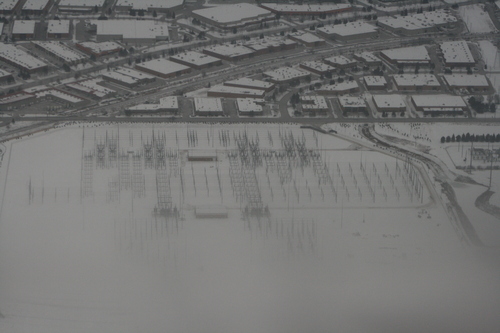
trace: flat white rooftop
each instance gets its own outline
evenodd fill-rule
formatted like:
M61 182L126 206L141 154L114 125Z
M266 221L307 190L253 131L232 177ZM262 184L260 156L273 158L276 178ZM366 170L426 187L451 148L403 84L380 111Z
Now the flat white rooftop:
M464 108L467 106L463 99L459 96L447 95L416 95L411 97L414 103L417 107L424 108Z
M390 108L399 109L405 107L406 105L402 96L400 95L393 94L389 95L372 95L375 105L378 108Z
M359 87L358 83L354 80L352 81L346 81L339 83L324 85L319 89L318 88L319 91L332 92L340 92L347 91L353 89L359 88Z
M20 0L3 0L1 1L0 2L0 10L13 10L15 6L18 2Z
M48 28L47 33L52 34L68 34L70 31L70 20L49 20L48 23Z
M194 98L195 110L198 112L223 112L222 102L220 98Z
M300 97L301 103L302 101L301 106L303 110L323 110L328 109L328 106L325 97L316 95L304 95Z
M301 63L301 67L302 65L304 69L309 70L309 69L314 70L320 72L326 72L335 70L336 68L330 65L324 63L320 61L308 61Z
M386 50L380 52L383 54L388 58L398 62L430 62L430 57L427 50L425 46L420 46L408 47Z
M342 107L365 107L366 105L366 103L364 99L360 97L356 97L344 96L338 98L339 102Z
M128 110L135 111L157 111L165 109L170 110L174 110L178 109L178 100L177 96L169 96L160 99L158 104L141 104L133 106L128 108Z
M292 37L304 43L317 43L324 42L325 40L311 33L307 32L296 32L298 33L293 33L288 36L291 37Z
M96 6L97 5L98 7L102 7L105 1L106 0L84 0L86 1L78 0L60 0L59 5L59 7L64 7L87 8L91 8Z
M44 49L49 53L55 56L60 58L65 61L70 62L74 62L82 60L87 58L87 57L75 51L64 44L54 41L32 41L33 44L38 46Z
M378 62L382 61L372 52L366 51L365 52L357 53L355 53L355 56L362 59L364 61L368 63Z
M259 90L255 89L245 88L230 86L221 85L217 85L208 90L210 91L208 92L215 93L220 93L245 95L249 98L262 98L265 94L264 90Z
M57 89L48 89L46 90L41 90L36 92L35 94L37 98L48 96L53 96L71 103L78 103L83 101L84 100L80 98L71 94L66 93Z
M363 78L366 85L370 87L384 87L387 83L385 77L381 76L364 76Z
M474 58L466 41L452 41L448 42L444 42L439 45L443 54L444 59L446 63L452 63L469 64L471 65L476 64Z
M324 59L324 61L333 65L334 66L341 66L353 64L357 62L356 60L350 59L342 55L338 55L340 56L335 56L329 57Z
M244 98L237 98L237 103L238 111L243 113L250 112L263 112L262 102L263 103L264 103L264 99Z
M352 7L348 4L297 4L275 3L261 3L261 6L275 11L286 12L304 13L311 12L328 12L333 11L344 10Z
M86 93L92 94L100 98L102 98L114 93L116 92L111 89L98 84L98 83L104 81L100 78L93 78L95 79L90 79L76 82L71 84L67 84L67 86Z
M473 74L475 75L457 74L452 74L450 75L443 75L443 77L449 86L454 87L489 87L489 83L485 75Z
M220 62L220 59L216 58L212 56L193 51L189 51L170 57L172 59L177 59L195 66L203 66L211 64Z
M243 56L249 56L249 55L254 53L254 51L242 45L228 44L224 44L220 45L210 46L203 49L206 51L225 57L233 58Z
M271 71L267 71L263 73L264 75L269 77L273 80L278 82L283 81L292 80L292 79L304 77L309 75L309 73L289 67L284 67Z
M397 74L393 76L394 80L398 86L416 86L435 87L439 87L440 84L435 75L431 74Z
M115 69L115 72L125 75L129 76L138 80L142 80L146 79L147 80L152 80L156 78L152 75L139 71L129 68L124 67L120 67Z
M28 20L15 20L14 23L12 31L13 34L34 34L36 21Z
M22 9L25 10L43 10L47 5L50 0L27 0L23 6Z
M251 89L265 90L273 87L274 85L275 84L269 82L243 77L245 78L234 79L236 80L225 81L224 85L244 86Z
M118 49L122 49L123 47L119 44L115 42L110 41L104 42L94 42L90 41L86 42L82 42L78 44L88 49L92 52L97 54L102 52L106 52Z
M138 10L146 10L150 8L159 9L167 9L179 6L183 4L185 0L118 0L115 7L131 7Z
M168 25L169 24L153 20L93 20L91 24L96 24L97 28L97 35L110 36L121 36L125 39L149 39L147 40L165 38L169 36Z
M317 28L316 30L325 34L329 35L337 35L345 37L348 36L352 36L369 33L377 32L378 28L368 23L360 21L354 21L356 22L351 22L344 24L333 25Z
M20 66L33 70L47 66L44 62L30 55L24 51L11 44L0 43L0 56L5 58L14 63Z
M238 3L240 4L221 5L202 9L194 10L193 13L215 22L222 24L229 24L242 22L244 21L256 19L260 17L273 17L274 15L268 10L249 3Z
M379 18L379 24L385 25L394 29L417 30L429 28L450 23L454 23L458 21L456 17L442 10L434 10L436 11L426 12L404 16L397 15L393 17L387 17Z
M153 60L137 64L136 67L138 69L144 69L156 72L162 75L169 75L184 71L190 69L189 67L163 58L154 59Z

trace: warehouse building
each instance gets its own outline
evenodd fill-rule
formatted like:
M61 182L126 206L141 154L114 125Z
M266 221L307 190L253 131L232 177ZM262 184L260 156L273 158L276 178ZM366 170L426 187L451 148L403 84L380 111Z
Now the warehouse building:
M120 52L123 48L121 45L115 42L101 42L99 43L90 41L88 42L83 42L75 44L75 47L81 51L91 56L93 55L97 58L108 55Z
M318 47L326 45L326 41L323 39L311 33L307 32L297 32L288 35L288 38L304 45L307 47Z
M52 41L32 41L31 43L38 49L48 54L52 57L63 63L70 65L70 66L85 62L87 57L79 53L65 45L60 42Z
M260 55L274 52L278 52L282 51L291 50L297 47L298 43L295 41L289 39L275 38L270 38L260 39L246 42L242 45L254 51L254 55Z
M316 114L325 115L329 110L329 108L325 97L316 95L304 95L299 97L301 102L300 107L303 113L313 116L318 115Z
M357 61L352 59L350 59L342 55L338 55L340 56L335 56L329 57L324 59L324 62L328 64L337 68L341 68L344 69L353 67L357 65Z
M0 83L13 82L14 80L14 79L13 75L9 72L2 69L0 69Z
M169 39L169 28L168 24L159 21L151 20L93 20L92 24L96 26L96 41L100 42L118 40L128 43L136 43L140 44L147 43L152 43L160 41L165 41Z
M153 60L137 64L135 68L139 70L162 78L166 78L178 76L191 72L191 68L187 66L168 60L164 58L153 59Z
M248 58L254 55L254 51L242 45L232 44L224 44L220 45L210 46L203 49L203 53L223 60L230 61L237 61L243 59Z
M71 21L69 20L48 20L47 33L47 38L52 39L70 39L71 37Z
M270 81L276 83L288 83L295 80L300 80L310 76L310 74L306 72L289 67L282 67L272 71L267 71L263 73L264 76L269 77Z
M335 71L337 69L336 68L330 65L324 63L320 61L307 61L300 64L299 67L315 74L319 75L323 75L327 73L331 73Z
M9 15L13 13L16 9L18 9L22 1L18 0L2 0L0 3L0 14Z
M476 62L466 41L452 41L448 42L444 42L440 44L440 48L446 67L459 67L474 66Z
M434 11L428 11L416 14L413 14L405 16L396 15L393 17L384 17L378 19L377 25L391 32L408 36L437 31L441 27L454 28L459 19L443 10L436 10Z
M78 0L60 0L58 7L59 11L64 12L72 12L79 13L92 12L97 5L98 11L101 11L104 4L106 0L84 0L86 1Z
M236 100L238 111L240 116L262 116L263 114L263 106L265 102L263 99L247 98L237 98L237 102Z
M14 23L12 30L12 38L19 40L29 40L34 38L35 34L35 28L36 22L31 20L15 20Z
M141 104L130 107L125 110L125 114L134 114L165 113L174 114L178 113L179 108L178 101L178 96L169 96L167 97L161 98L157 104Z
M243 88L250 89L262 90L266 92L269 92L273 90L275 86L273 83L244 77L245 78L241 78L229 81L224 82L224 85L227 86Z
M387 88L387 82L384 76L364 76L363 79L364 83L368 90L372 91L375 90L386 90Z
M435 75L431 74L398 74L393 76L393 80L398 91L436 91L441 89L441 86Z
M317 28L316 31L321 37L333 39L342 42L346 42L354 40L358 40L378 37L378 28L368 23L360 21L356 21L350 22L344 24L333 25Z
M116 91L98 84L104 80L101 78L96 78L90 79L80 81L73 83L68 84L65 86L77 92L85 95L95 100L99 100L104 98L108 98L112 97L116 95Z
M245 88L222 85L218 85L208 89L207 96L212 97L216 97L239 98L256 98L260 99L264 98L265 94L264 90L251 89Z
M24 92L20 92L16 93L10 94L0 97L0 111L10 111L29 106L35 103L36 99L36 95Z
M330 84L321 86L320 88L316 90L317 93L323 95L338 95L354 93L359 92L359 87L358 83L354 80L352 81L348 81L338 82L334 84Z
M185 65L198 70L213 67L211 66L222 65L222 60L208 55L193 51L189 51L170 57L169 59L174 62Z
M38 16L47 13L52 5L54 1L52 0L27 0L24 4L22 8L22 14L25 15L33 15Z
M48 65L36 58L30 55L24 51L11 44L0 43L0 60L1 60L30 74L41 72L48 70Z
M381 113L385 112L387 113L398 112L398 113L406 111L406 105L402 96L393 94L389 95L385 94L386 95L372 95L372 99L374 103L376 110Z
M370 66L374 65L373 66L382 64L382 61L372 52L364 51L366 52L354 53L353 58Z
M249 26L260 24L267 21L271 21L275 19L275 15L270 11L252 4L246 3L237 3L239 4L222 5L201 9L191 11L193 17L209 25L225 30Z
M116 2L115 9L118 11L130 11L131 9L139 11L144 11L162 13L170 13L178 9L182 8L184 0L119 0Z
M359 97L342 96L344 97L339 97L338 100L341 110L344 115L350 113L363 113L368 116L368 111L367 107L366 102L363 98Z
M464 101L461 96L445 95L417 95L411 97L412 103L416 111L422 111L424 115L438 116L441 115L463 115L464 111L468 110L467 105Z
M297 4L275 3L261 3L260 6L273 12L277 14L293 16L317 15L324 14L329 16L338 14L347 11L351 10L351 6L348 4Z
M223 109L222 102L220 98L194 98L194 102L195 114L199 116L223 116L224 114Z
M409 64L413 65L418 64L429 64L431 61L429 54L425 46L421 45L421 46L408 47L386 50L380 52L380 56L384 59L391 63L396 64Z
M451 89L467 89L470 93L483 92L489 92L492 88L486 76L478 74L471 75L459 74L452 74L450 75L442 75L447 85Z

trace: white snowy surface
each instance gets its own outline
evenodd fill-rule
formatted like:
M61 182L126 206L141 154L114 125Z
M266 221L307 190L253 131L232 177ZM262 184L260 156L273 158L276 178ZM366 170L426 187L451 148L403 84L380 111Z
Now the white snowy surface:
M439 331L493 332L500 324L497 314L500 310L498 249L463 247L441 205L415 203L404 206L380 201L371 209L369 199L337 202L334 209L320 198L318 181L311 168L293 168L293 181L282 187L278 173L258 168L257 178L265 197L275 188L274 200L269 200L271 218L242 220L239 201L235 203L223 151L236 148L234 138L245 133L263 149L283 150L280 137L304 138L307 148L317 150L338 183L336 164L340 164L343 176L349 179L348 162L361 183L360 163L393 166L395 160L383 154L358 150L353 143L290 125L160 125L132 125L74 126L35 135L28 138L4 143L0 179L2 200L0 228L0 331L12 333L121 332L287 332L340 331L344 332L397 331L403 326L406 332ZM115 180L120 177L117 167L83 166L82 156L95 150L96 144L116 137L123 151L138 151L153 133L159 138L166 134L167 148L182 155L185 150L201 149L215 151L222 159L217 162L179 162L184 169L185 203L180 206L184 219L167 219L153 216L152 210L157 201L154 169L140 168L145 178L145 196L134 195L134 190L123 187L118 194L112 191ZM228 219L195 219L192 207L201 203L221 205L228 207ZM81 196L82 177L92 169L93 195ZM171 194L176 205L181 202L181 190L175 187ZM179 186L181 177L174 171L170 179L173 186ZM221 139L222 131L227 131L230 144L224 148ZM222 180L222 191L217 184L218 173ZM308 200L308 186L315 201ZM333 199L324 186L326 198Z
M472 33L485 33L495 31L497 31L487 12L483 9L484 5L475 4L473 5L459 6L459 12L468 29Z
M487 71L499 71L500 69L500 58L499 54L498 49L491 41L485 40L483 40L478 42L480 47L483 60L487 66Z

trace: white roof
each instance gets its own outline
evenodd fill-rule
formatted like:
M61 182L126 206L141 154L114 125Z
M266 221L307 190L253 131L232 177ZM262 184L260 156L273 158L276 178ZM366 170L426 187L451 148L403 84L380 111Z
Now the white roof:
M97 6L101 8L105 1L106 0L84 0L86 1L78 0L61 0L59 3L59 7L88 7L88 8Z
M92 23L97 25L97 35L102 35L121 36L125 39L154 39L169 36L168 29L168 24L159 21L151 20L93 20Z
M23 7L21 8L24 10L43 10L47 5L50 0L27 0Z
M473 65L475 61L472 54L466 41L452 41L448 42L444 42L439 45L443 53L444 58L446 63L467 63Z
M182 5L185 0L118 0L115 6L131 7L134 9L142 10L146 10L150 8L166 9Z
M384 76L364 76L363 78L366 85L369 86L383 87L384 86L388 83L387 82Z
M443 76L449 86L454 87L463 87L467 86L474 87L489 87L489 83L485 75L473 74L475 75L455 74L445 75Z
M297 4L271 3L261 3L261 6L277 11L286 12L323 12L334 11L342 9L346 9L352 7L348 4L301 4L303 5Z
M115 91L106 87L99 85L98 82L104 81L100 78L93 78L95 79L90 79L70 84L67 84L67 86L86 93L92 94L100 98L105 97L110 94L115 93Z
M326 72L335 70L336 68L330 65L324 63L320 61L307 61L302 63L301 62L301 66L305 67L306 70L311 69L321 72Z
M462 108L466 107L466 103L464 101L461 96L445 95L416 95L411 97L413 101L417 107L426 108Z
M97 43L98 42L87 41L89 42L82 42L78 44L80 45L91 50L91 52L95 53L99 53L113 50L118 49L122 49L123 47L119 44L115 42L110 41Z
M23 100L36 97L35 96L35 95L27 93L23 91L20 92L0 97L0 104L7 104L12 103Z
M227 57L235 57L253 54L255 52L254 51L242 45L230 44L221 44L223 45L210 46L205 48L204 50L212 52L212 53Z
M239 112L262 112L263 108L261 104L257 104L260 103L264 103L264 99L244 98L237 98L237 105Z
M415 30L430 28L437 25L441 25L453 22L458 22L457 18L450 14L442 10L435 10L437 11L427 12L405 16L401 16L397 15L393 17L387 17L379 18L378 22L383 25L396 29Z
M440 84L435 75L431 74L397 74L392 76L398 86L426 86L439 87Z
M28 54L24 51L18 48L11 44L0 43L0 56L5 58L14 63L20 66L24 67L28 69L35 69L47 66L44 62Z
M14 24L12 31L13 34L33 34L35 29L35 23L37 22L30 20L16 20L15 19Z
M403 98L401 95L397 95L391 94L393 95L372 95L375 104L377 108L401 108L406 106Z
M139 80L147 79L151 80L155 78L154 76L143 72L128 68L124 67L120 67L116 69L115 68L115 72L132 77L133 78Z
M278 48L282 46L296 45L297 43L298 42L288 39L268 37L264 39L258 39L247 42L244 43L244 47L245 46L252 49L257 51L262 50L264 50L270 48Z
M421 45L421 46L408 47L386 50L380 52L390 59L403 62L408 61L412 62L415 61L423 61L427 62L431 60L427 50L425 46Z
M236 94L242 94L246 95L250 98L262 98L265 94L264 90L261 90L246 88L237 87L221 85L218 85L213 87L208 91L211 92L223 93Z
M158 104L141 104L134 106L128 108L128 110L139 111L155 111L163 109L178 109L178 100L177 96L169 96L160 99Z
M45 90L37 91L35 94L37 98L43 97L49 95L54 96L67 101L71 103L77 103L82 101L84 100L78 97L64 92L56 89L47 89L49 90Z
M102 74L102 77L106 78L110 78L124 83L127 84L137 84L138 82L138 80L130 76L126 75L116 72L107 72Z
M136 67L138 69L147 69L152 71L157 72L163 75L167 75L172 74L186 70L191 68L187 66L168 60L164 58L160 58L158 59L153 59L153 60L137 64Z
M273 17L274 15L268 10L257 6L252 4L244 3L238 3L240 4L221 5L203 9L194 10L193 13L219 23L224 24L238 23L242 21L255 19L262 16L266 16Z
M170 57L172 58L169 59L178 59L183 61L184 62L192 64L195 66L201 66L206 65L220 61L221 60L212 56L193 51L188 51L183 53Z
M226 81L223 85L239 85L244 86L251 89L257 89L264 90L270 88L274 86L274 84L269 82L244 77L244 78L235 79L235 80Z
M49 20L48 23L48 28L47 32L49 33L58 34L62 34L69 33L70 29L70 20Z
M300 97L301 103L302 101L301 108L305 110L310 109L314 110L321 109L328 109L328 106L326 100L323 96L313 95L305 95Z
M2 69L0 69L0 78L2 78L12 75L11 73Z
M366 106L366 103L364 99L360 97L352 97L346 96L342 97L338 97L340 105L344 107L362 107Z
M64 44L54 41L32 41L32 43L41 47L50 53L58 57L63 59L64 61L71 62L78 61L87 58L83 55L70 48Z
M13 10L13 9L18 2L20 0L3 0L1 1L0 2L0 10Z
M362 59L366 62L368 63L373 62L378 62L382 61L372 52L366 51L365 52L357 53L355 53L355 56Z
M357 88L359 88L359 87L358 83L354 80L352 81L344 81L340 83L339 83L324 85L319 89L318 88L319 91L340 92Z
M325 34L329 35L350 36L368 33L377 32L378 28L368 23L360 21L350 22L345 24L331 25L323 27L317 28L316 30Z
M195 110L201 112L222 112L223 110L222 106L222 102L220 98L194 98Z
M293 37L305 43L312 43L321 42L325 40L311 33L307 32L297 32L289 35L291 37Z
M338 55L340 56L333 56L325 59L325 63L326 62L336 65L345 65L352 64L357 62L356 60L350 59L342 55Z
M263 73L266 77L267 76L276 81L285 81L290 80L296 78L300 78L309 75L309 73L289 67L282 67L272 71L267 71Z

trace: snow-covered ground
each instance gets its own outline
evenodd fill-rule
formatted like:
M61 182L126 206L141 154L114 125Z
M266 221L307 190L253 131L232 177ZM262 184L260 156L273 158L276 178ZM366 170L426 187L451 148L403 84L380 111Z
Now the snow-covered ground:
M487 66L487 71L500 71L500 57L498 49L491 41L483 40L478 42L481 52L484 61Z
M490 18L488 13L483 9L485 5L478 5L477 4L473 5L459 6L459 12L463 20L466 24L469 32L474 33L483 33L495 31L497 30L494 25Z
M393 331L405 326L405 332L438 331L494 331L499 325L500 300L498 250L464 247L443 207L432 202L424 184L419 195L404 184L423 182L423 177L404 163L384 154L363 149L355 143L290 125L154 125L150 124L85 126L77 124L5 143L0 178L2 200L0 218L0 332L164 332L286 332L339 331L346 332ZM258 191L270 216L245 217L245 207ZM215 219L196 218L195 209L207 205L227 209L228 217ZM172 203L179 213L178 217L156 214L168 187ZM190 162L192 157L216 156L218 161ZM347 133L354 133L354 127L340 126ZM442 133L432 126L432 139Z

